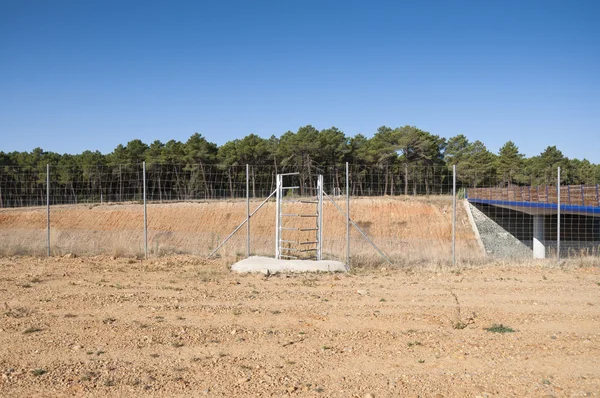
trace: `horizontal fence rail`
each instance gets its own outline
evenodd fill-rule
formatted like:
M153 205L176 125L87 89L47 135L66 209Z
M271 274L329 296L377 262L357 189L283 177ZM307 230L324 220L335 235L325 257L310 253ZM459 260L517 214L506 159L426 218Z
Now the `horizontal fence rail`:
M488 200L523 202L531 202L551 204L558 204L558 191L556 186L513 186L509 187L470 188L466 190L467 197ZM578 185L560 186L560 203L568 205L591 206L600 206L599 185L590 186Z

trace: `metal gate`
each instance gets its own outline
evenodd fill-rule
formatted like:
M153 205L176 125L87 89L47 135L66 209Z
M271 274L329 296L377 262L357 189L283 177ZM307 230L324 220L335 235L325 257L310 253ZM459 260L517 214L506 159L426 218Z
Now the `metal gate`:
M294 195L288 195L289 192L300 188L300 186L284 185L284 179L289 180L300 173L277 174L276 189L276 259L303 259L322 260L323 227L323 176L319 175L317 180L316 195L309 197L294 198ZM287 210L291 202L315 205L314 210L304 213L297 213Z

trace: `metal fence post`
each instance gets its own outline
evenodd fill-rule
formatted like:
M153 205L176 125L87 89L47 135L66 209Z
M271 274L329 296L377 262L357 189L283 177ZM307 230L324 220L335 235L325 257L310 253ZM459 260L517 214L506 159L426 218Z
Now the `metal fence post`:
M143 197L144 219L144 245L145 257L147 260L148 256L148 250L147 227L147 218L146 195L146 163L144 160L143 165Z
M50 233L51 235L50 228L50 171L49 164L47 164L47 175L46 182L47 188L46 192L47 216L47 255L49 258L51 254Z
M319 175L317 185L317 195L318 207L317 211L318 215L317 222L318 223L317 228L318 228L317 235L317 260L322 260L323 258L322 252L323 234L323 200L324 180L322 175Z
M453 186L452 190L453 194L453 200L452 207L453 205L452 220L452 263L454 267L456 264L456 165L453 165Z
M559 166L557 170L558 171L557 176L557 260L560 264L560 241L561 237L560 235L561 219L560 221L561 213L561 169Z
M350 207L349 184L349 164L350 163L346 162L346 215L347 213L346 222L346 266L349 270L350 266Z
M280 260L280 251L281 229L281 220L280 216L281 208L281 195L282 175L277 174L276 187L276 227L275 250L275 258Z
M250 223L250 207L249 184L249 166L250 165L246 164L246 207L247 213L246 211L247 219L247 257L250 257L250 247L251 243L250 242L251 238Z

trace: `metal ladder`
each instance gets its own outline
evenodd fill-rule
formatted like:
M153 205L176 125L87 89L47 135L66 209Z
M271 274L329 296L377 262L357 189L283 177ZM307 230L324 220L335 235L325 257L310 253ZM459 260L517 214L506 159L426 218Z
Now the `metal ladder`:
M284 211L284 192L291 190L301 188L298 186L284 186L283 181L285 176L299 175L299 172L293 173L278 174L276 184L276 253L275 257L278 259L305 259L322 260L322 255L323 195L323 176L319 175L317 181L317 186L316 197L310 199L302 199L298 202L317 205L315 213L302 214L298 213L288 213ZM315 226L287 227L285 221L291 218L315 219ZM307 240L298 239L298 240L289 239L289 231L297 231L296 235L302 236L307 235ZM315 254L311 256L304 256L311 253Z

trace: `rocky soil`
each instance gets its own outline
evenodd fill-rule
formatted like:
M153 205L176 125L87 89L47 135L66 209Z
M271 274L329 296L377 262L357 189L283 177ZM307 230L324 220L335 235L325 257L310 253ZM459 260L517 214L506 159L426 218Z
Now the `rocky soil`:
M271 275L239 275L230 273L224 264L208 263L195 257L178 256L148 260L103 257L42 259L27 257L0 258L0 397L71 396L201 396L410 397L524 397L600 396L600 268L596 265L554 267L550 262L521 266L494 264L473 268L435 270L417 268L357 270L348 274Z

